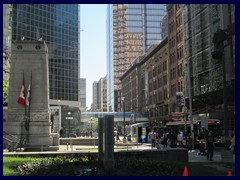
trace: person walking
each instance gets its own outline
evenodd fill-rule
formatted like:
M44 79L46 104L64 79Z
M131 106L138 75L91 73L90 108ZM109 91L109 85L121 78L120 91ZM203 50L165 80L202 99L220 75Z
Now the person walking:
M233 133L232 136L230 148L233 152L234 155L235 153L235 135Z
M214 137L211 131L210 130L206 138L207 146L207 160L213 161L213 158L212 160L214 153Z
M183 142L184 135L183 137L183 132L179 130L177 137L177 145L178 147L182 147L183 145L182 140Z
M156 134L153 129L152 129L149 135L150 135L152 146L152 148L155 147L156 135Z
M167 148L168 138L168 133L165 131L163 135L163 144L164 148Z

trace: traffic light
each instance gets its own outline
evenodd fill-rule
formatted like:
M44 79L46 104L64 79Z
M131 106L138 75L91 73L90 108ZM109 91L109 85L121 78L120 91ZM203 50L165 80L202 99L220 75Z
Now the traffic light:
M185 98L184 100L183 92L176 92L176 103L178 107L183 107L185 103Z

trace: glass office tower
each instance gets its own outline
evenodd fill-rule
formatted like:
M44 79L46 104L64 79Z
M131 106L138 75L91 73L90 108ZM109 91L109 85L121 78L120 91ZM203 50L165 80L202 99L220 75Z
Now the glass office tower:
M108 5L107 12L107 101L108 111L120 111L120 94L121 88L119 79L123 74L127 70L131 64L133 64L135 59L141 55L143 55L152 44L159 44L163 38L162 29L163 23L163 19L166 14L166 5L160 4L112 4Z
M68 105L80 104L76 103L80 100L79 92L80 93L79 87L80 77L80 44L79 46L80 38L80 26L79 5L75 4L13 4L12 33L12 40L21 40L24 36L24 40L43 40L48 44L49 60L49 90L50 100L57 100L62 102L66 101Z

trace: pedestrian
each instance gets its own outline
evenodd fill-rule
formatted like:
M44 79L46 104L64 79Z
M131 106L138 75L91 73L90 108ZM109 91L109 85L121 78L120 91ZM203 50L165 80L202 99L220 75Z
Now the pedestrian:
M205 142L201 141L200 141L199 146L199 151L198 155L206 155L205 148Z
M233 133L232 136L230 148L233 152L234 155L235 153L235 135Z
M157 131L156 133L155 144L158 150L159 148L160 150L160 145L159 141L160 141L159 133Z
M149 134L151 139L152 147L152 148L155 147L156 135L156 134L153 129L152 129L150 133Z
M191 143L191 135L189 133L186 138L186 147L189 151L190 150L192 146Z
M167 148L168 138L168 133L166 132L164 132L163 137L163 144L164 148Z
M118 143L120 139L119 136L119 132L117 132L116 136L116 140Z
M182 147L184 145L182 143L183 139L184 135L183 137L183 132L179 130L177 137L177 143L178 147Z
M62 129L60 129L60 137L63 137L64 133L64 130Z
M213 161L213 158L212 160L214 153L214 137L211 131L210 130L206 138L207 146L207 160Z

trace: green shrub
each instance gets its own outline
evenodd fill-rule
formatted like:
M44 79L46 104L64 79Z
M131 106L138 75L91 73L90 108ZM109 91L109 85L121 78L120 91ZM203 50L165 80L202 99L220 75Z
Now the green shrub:
M31 162L25 163L21 165L17 168L21 176L46 176L44 175L50 176L67 176L84 175L88 175L88 173L92 173L92 170L91 171L88 169L92 169L96 172L97 167L93 167L97 164L98 164L96 159L95 159L90 156L83 156L79 158L59 157L51 158L47 159L35 160ZM89 170L87 172L81 170L83 169L87 169Z

